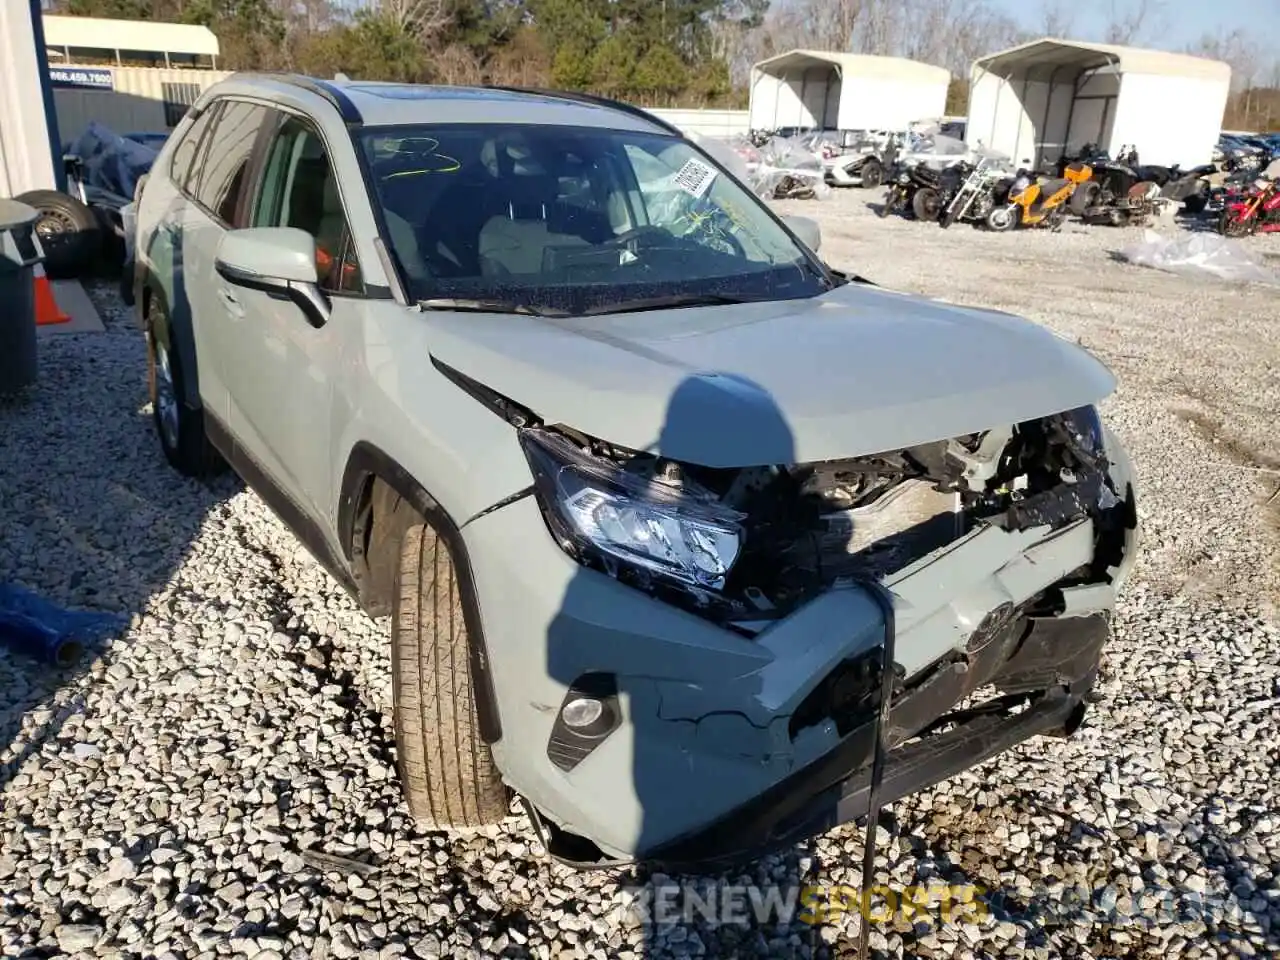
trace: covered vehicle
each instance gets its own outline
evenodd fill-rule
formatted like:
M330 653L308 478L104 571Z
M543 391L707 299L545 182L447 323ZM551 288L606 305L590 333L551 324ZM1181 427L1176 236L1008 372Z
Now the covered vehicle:
M39 216L36 226L46 253L46 269L52 277L75 276L91 266L102 251L104 236L124 238L123 209L132 200L138 183L148 173L167 135L139 133L121 135L95 121L64 148L63 161L69 191L39 190L24 194L17 199L37 209Z
M770 851L866 813L876 733L889 742L882 795L890 799L934 783L1036 734L1069 734L1080 724L1136 544L1135 490L1127 455L1096 409L1116 385L1108 369L1077 345L1023 319L886 290L823 264L813 222L781 219L711 155L673 128L634 107L573 95L235 75L201 97L148 177L138 206L139 316L147 336L158 443L178 470L201 475L229 461L373 616L389 615L398 763L410 810L427 825L468 828L505 818L514 791L557 857L579 865L631 858L699 868Z

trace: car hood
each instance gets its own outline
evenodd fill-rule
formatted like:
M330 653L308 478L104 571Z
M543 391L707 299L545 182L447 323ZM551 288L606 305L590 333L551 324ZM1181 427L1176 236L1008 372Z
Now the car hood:
M567 319L488 314L430 313L432 358L531 410L547 424L562 424L609 443L714 468L829 460L894 450L1044 416L1101 400L1115 388L1112 373L1083 349L1040 326L1013 316L851 283L810 299L662 310Z

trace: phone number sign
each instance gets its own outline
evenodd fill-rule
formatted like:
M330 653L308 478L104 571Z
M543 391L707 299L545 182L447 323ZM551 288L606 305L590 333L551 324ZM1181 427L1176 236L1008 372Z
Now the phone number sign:
M56 87L105 90L114 90L114 80L112 71L107 68L94 68L51 66L48 71L52 85Z

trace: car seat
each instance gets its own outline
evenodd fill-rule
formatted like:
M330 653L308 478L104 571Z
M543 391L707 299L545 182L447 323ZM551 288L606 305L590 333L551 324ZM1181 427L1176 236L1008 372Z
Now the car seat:
M536 175L509 175L501 181L501 190L495 191L497 211L487 219L480 231L478 249L482 274L489 276L512 274L536 274L542 271L546 249L553 246L588 245L588 241L581 236L566 232L556 232L549 221L554 217L557 198L557 181L555 177L540 174Z

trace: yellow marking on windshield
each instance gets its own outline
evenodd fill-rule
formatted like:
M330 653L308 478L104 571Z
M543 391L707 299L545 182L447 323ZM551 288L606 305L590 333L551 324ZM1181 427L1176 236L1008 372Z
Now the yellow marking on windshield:
M420 155L425 160L436 161L430 165L388 174L381 179L388 180L400 177L437 173L451 173L460 170L462 165L458 159L437 152L440 144L436 138L428 137L417 137L400 139L393 154L411 154ZM404 149L406 144L425 145L418 149Z

